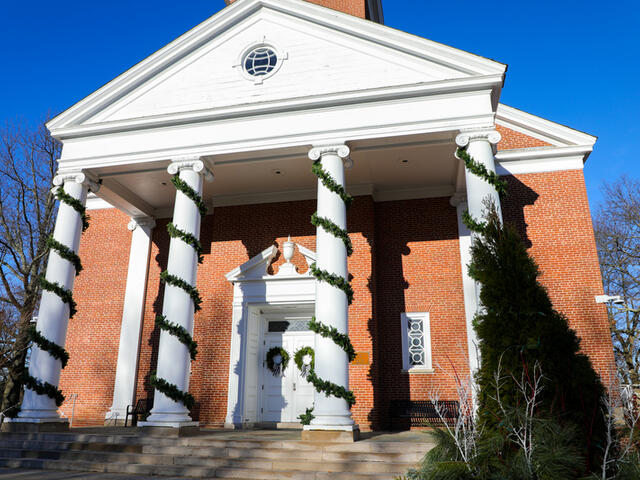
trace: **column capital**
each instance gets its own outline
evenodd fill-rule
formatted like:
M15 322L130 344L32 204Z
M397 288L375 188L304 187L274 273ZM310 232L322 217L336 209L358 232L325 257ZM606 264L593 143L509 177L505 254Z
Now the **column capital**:
M333 144L317 145L313 146L308 155L311 160L316 161L320 159L325 155L336 155L344 160L345 167L350 168L354 165L350 157L350 148L345 144Z
M150 217L133 217L128 224L128 230L133 231L138 227L144 228L145 227L151 229L155 228L156 222L154 218Z
M214 176L209 167L209 162L204 160L199 156L195 155L193 156L179 157L172 159L167 169L171 175L175 175L184 169L192 169L194 172L202 174L208 182L212 182L214 180Z
M67 182L73 182L85 185L94 193L100 190L100 184L98 179L92 175L82 171L66 172L61 173L59 172L53 177L53 186L63 186Z
M461 131L456 137L456 144L460 147L465 147L474 141L485 141L494 145L498 143L502 138L501 134L497 131L493 129L479 129L477 130L473 130Z

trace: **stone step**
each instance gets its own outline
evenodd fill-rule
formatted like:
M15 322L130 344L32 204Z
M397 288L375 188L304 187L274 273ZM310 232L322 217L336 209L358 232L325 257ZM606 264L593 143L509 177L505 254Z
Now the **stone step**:
M129 444L101 443L63 442L26 440L27 441L17 440L2 440L0 437L0 452L4 449L46 450L86 450L105 451L135 453L143 453L144 445Z
M117 453L112 452L55 450L33 450L29 451L8 449L3 451L3 456L10 458L22 458L52 460L65 460L74 462L113 463L149 465L193 466L197 467L262 469L276 471L348 472L359 473L401 473L414 466L415 462L367 461L355 461L349 457L336 461L311 461L307 458L302 459L298 457L286 456L286 452L282 452L279 458L215 457L187 456L177 456L157 454Z
M298 456L289 449L267 448L257 448L215 447L187 447L145 446L141 448L143 453L183 456L195 456L216 457L225 456L233 458L282 458L286 456ZM309 460L322 461L336 461L349 460L354 461L416 463L423 457L428 448L415 452L391 452L365 453L346 451L324 451L320 449L304 451L304 457Z
M99 463L95 462L34 459L14 459L0 458L0 467L11 468L47 470L58 470L80 472L118 473L122 474L197 478L233 478L239 480L280 480L284 479L299 480L391 480L397 475L393 472L387 473L370 473L295 471L277 471L262 469L236 468L209 468L189 466L150 465L111 463Z

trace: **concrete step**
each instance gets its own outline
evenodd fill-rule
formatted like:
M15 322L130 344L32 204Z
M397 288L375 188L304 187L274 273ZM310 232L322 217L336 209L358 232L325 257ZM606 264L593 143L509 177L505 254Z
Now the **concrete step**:
M412 467L415 462L369 461L357 461L347 456L339 461L314 461L304 458L289 456L292 452L280 452L280 457L266 458L192 456L177 456L157 454L118 453L84 450L80 451L64 450L29 450L5 449L2 454L4 457L18 459L66 460L72 462L113 463L164 466L185 466L192 467L258 469L277 471L349 472L358 473L401 473Z

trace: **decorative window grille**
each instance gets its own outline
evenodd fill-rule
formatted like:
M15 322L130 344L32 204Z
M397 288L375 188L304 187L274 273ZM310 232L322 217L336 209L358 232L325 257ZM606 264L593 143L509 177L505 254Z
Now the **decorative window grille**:
M432 368L429 313L425 312L420 313L403 313L401 317L402 333L403 370L431 370Z
M272 49L266 46L262 46L254 49L247 54L244 61L244 68L247 73L253 77L264 76L274 71L277 65L278 59L276 52Z

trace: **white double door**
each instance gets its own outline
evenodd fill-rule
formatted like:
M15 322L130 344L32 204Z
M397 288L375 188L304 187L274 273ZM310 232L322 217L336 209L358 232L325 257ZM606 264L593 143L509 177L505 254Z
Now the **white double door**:
M298 415L305 413L306 409L313 406L314 398L314 387L304 379L294 360L295 353L302 347L314 347L314 333L310 331L277 332L279 333L269 332L264 333L262 361L262 422L299 423ZM290 356L289 362L283 375L274 376L272 372L266 367L266 357L269 350L275 347L283 347Z

